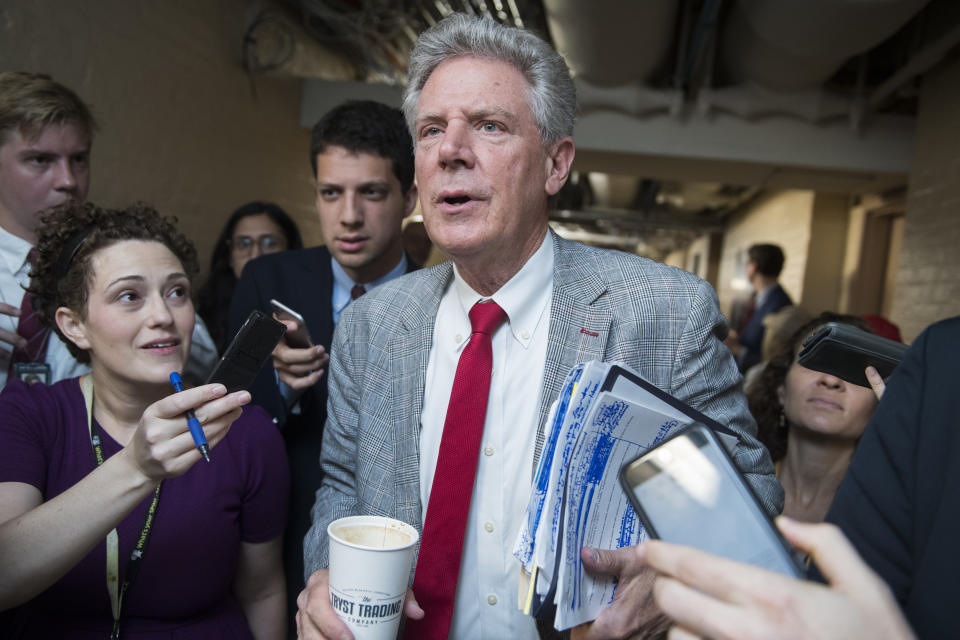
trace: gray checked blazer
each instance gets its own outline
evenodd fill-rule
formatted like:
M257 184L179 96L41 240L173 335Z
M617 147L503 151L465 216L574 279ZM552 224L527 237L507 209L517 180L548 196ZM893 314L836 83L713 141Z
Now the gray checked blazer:
M593 360L625 362L653 384L737 432L741 439L733 456L768 513L775 514L783 507L783 492L766 449L755 439L756 427L739 387L741 378L731 354L720 340L728 332L712 286L687 272L626 253L598 249L562 239L550 232L547 240L554 243L555 273L543 385L539 399L539 418L534 470L542 448L547 414L569 370L578 363ZM419 439L425 380L436 314L442 294L453 276L452 264L446 263L393 280L363 296L345 310L336 328L331 351L328 412L320 456L324 475L312 512L312 526L304 541L306 577L328 564L327 524L340 517L360 514L392 516L422 529L419 478Z

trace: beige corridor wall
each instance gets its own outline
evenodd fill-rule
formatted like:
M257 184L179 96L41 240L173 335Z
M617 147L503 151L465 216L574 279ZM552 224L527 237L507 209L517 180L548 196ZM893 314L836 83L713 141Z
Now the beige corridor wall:
M312 207L313 193L308 154L310 132L298 124L302 83L291 79L257 77L258 98L252 97L250 81L239 63L246 4L238 0L98 0L94 2L69 2L65 0L4 0L0 5L0 69L45 72L77 91L93 108L102 125L93 149L91 200L107 205L123 205L139 198L179 217L183 228L196 242L205 268L208 263L210 249L227 215L240 204L253 199L272 200L293 215L310 243L321 242Z
M908 195L902 249L894 293L892 320L899 325L905 341L912 341L927 325L944 318L960 314L960 116L960 61L955 59L924 76L920 99L917 134Z

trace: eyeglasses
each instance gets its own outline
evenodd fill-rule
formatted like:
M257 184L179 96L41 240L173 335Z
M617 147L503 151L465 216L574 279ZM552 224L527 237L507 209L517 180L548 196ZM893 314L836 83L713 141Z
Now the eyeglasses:
M260 254L269 254L286 250L286 243L283 238L270 234L253 238L249 236L238 236L232 239L230 243L232 250L239 254L250 254L253 250L254 246L259 246Z

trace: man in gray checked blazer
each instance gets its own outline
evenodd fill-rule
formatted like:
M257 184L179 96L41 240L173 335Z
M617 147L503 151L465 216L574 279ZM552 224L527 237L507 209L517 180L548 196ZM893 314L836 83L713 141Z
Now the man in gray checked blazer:
M492 334L493 364L491 388L449 636L456 638L536 638L535 623L515 609L519 569L510 554L543 440L547 412L571 367L591 359L625 362L653 384L736 431L741 436L733 457L769 513L779 513L784 498L766 451L756 440L734 360L721 342L727 330L712 287L689 273L632 255L596 249L561 239L548 229L548 199L565 183L574 157L573 126L576 93L563 59L533 34L456 13L421 35L412 54L404 107L416 145L416 170L425 224L432 239L453 261L404 276L371 292L345 311L334 335L330 366L329 407L321 457L325 477L313 509L313 525L304 542L308 586L299 598L298 628L302 638L340 637L347 630L329 605L327 524L345 515L390 515L423 530L430 489L445 479L434 475L455 362L471 331L467 313L474 302L492 300L504 309L508 321ZM665 628L648 594L652 581L628 550L582 555L588 570L618 576L618 599L584 632L589 638L654 636ZM431 619L409 591L404 614L428 623Z

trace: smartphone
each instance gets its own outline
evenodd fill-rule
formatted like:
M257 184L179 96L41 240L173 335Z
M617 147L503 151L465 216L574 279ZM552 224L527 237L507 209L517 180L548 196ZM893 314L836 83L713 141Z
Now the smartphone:
M802 349L798 356L798 364L806 368L830 374L853 384L869 388L870 384L865 375L866 366L874 366L882 378L888 378L901 361L908 348L907 345L872 334L845 323L830 322L824 325L804 340Z
M274 314L280 320L292 320L298 322L298 328L294 331L286 333L286 340L288 345L295 348L307 348L315 346L309 334L303 317L297 312L275 299L271 299L270 304Z
M650 537L693 547L709 553L797 577L803 574L791 548L763 509L715 434L703 424L694 423L651 450L623 466L620 472L621 484Z
M207 384L219 382L225 385L229 393L249 387L259 371L285 332L285 325L259 310L252 310L206 380Z

